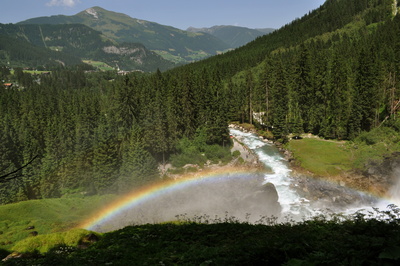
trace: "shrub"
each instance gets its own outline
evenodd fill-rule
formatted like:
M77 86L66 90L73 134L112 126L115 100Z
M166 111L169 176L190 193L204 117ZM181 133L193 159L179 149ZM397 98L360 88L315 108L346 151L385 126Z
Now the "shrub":
M82 229L76 229L65 232L56 233L27 238L20 241L16 243L12 250L20 253L33 253L38 252L43 254L56 247L64 245L69 246L77 246L85 236L89 234L89 231Z
M235 150L232 154L232 157L236 158L240 156L241 154L239 150Z
M357 140L361 142L363 142L368 145L372 145L376 144L379 140L379 136L371 131L372 132L362 132L359 136Z
M230 150L227 148L222 147L218 145L214 144L215 145L207 146L206 145L205 153L206 157L214 163L218 163L219 161L226 162L230 160L231 158Z

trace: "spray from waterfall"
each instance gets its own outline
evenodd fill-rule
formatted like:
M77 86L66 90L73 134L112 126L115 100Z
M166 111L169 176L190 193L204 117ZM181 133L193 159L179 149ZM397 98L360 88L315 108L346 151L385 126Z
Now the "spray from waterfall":
M346 213L351 214L360 209L376 206L381 207L388 202L379 200L364 193L320 180L314 180L310 178L306 180L312 189L318 192L317 197L310 191L305 191L298 188L288 164L274 145L265 142L254 134L231 129L230 133L255 153L259 159L270 171L242 171L235 168L225 168L219 171L202 172L194 176L184 177L174 181L160 183L132 192L99 212L83 223L80 227L101 232L115 230L133 224L158 223L168 221L174 221L183 216L190 220L200 216L212 219L219 219L227 215L241 221L256 222L264 217L280 217L281 221L287 217L291 220L300 221L322 213L328 208L335 213ZM393 189L392 193L394 198L400 195L400 182Z

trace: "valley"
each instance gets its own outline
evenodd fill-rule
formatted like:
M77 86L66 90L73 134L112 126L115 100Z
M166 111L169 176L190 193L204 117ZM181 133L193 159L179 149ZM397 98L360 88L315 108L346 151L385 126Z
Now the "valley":
M399 210L395 204L399 196L400 113L400 29L399 2L391 0L327 0L320 7L267 34L241 27L192 28L190 32L95 7L70 16L61 15L33 18L14 24L0 24L0 203L0 254L6 265L46 265L125 264L133 260L143 264L196 264L243 265L248 264L299 265L397 265L399 260Z

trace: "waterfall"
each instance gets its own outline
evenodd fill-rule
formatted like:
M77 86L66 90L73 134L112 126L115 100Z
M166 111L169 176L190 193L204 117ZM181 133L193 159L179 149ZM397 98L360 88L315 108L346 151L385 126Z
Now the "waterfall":
M290 175L291 170L277 148L272 144L262 141L257 135L240 131L236 129L230 129L230 134L236 137L241 142L255 152L259 159L266 167L271 169L272 173L266 173L264 176L264 181L265 183L269 182L275 185L277 191L279 196L279 202L282 207L282 216L289 215L293 217L303 218L300 216L311 216L314 212L310 206L309 200L299 195L292 187L293 186Z
M308 178L305 182L308 182L310 189L300 195L296 188L297 184L292 176L291 169L277 148L273 144L265 142L261 139L256 134L244 132L236 129L230 129L230 134L234 136L241 142L254 152L255 152L259 159L266 167L271 169L272 173L268 173L264 174L264 183L270 182L275 185L278 194L280 203L282 207L282 212L281 217L288 216L296 221L309 218L322 213L341 213L345 215L350 215L359 212L369 213L374 212L373 207L383 210L390 204L396 204L400 202L400 182L390 190L392 196L390 200L376 198L363 192L358 191L319 179ZM327 197L315 198L315 191L318 194ZM397 173L400 174L400 168ZM314 198L311 197L314 193Z

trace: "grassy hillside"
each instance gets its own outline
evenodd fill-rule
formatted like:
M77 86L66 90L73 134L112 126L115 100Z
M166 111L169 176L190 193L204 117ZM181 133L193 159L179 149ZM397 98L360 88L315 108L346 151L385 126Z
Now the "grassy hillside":
M299 165L303 168L319 176L324 176L326 177L338 175L353 168L352 160L353 158L350 150L346 149L346 145L344 142L328 141L322 139L308 138L300 140L292 140L287 144L288 149L294 153L294 157Z
M88 217L102 206L116 197L112 196L95 196L93 197L82 197L36 200L26 201L0 206L0 249L10 249L19 241L32 236L32 232L37 232L38 235L45 235L51 233L65 231L75 227L80 222Z

